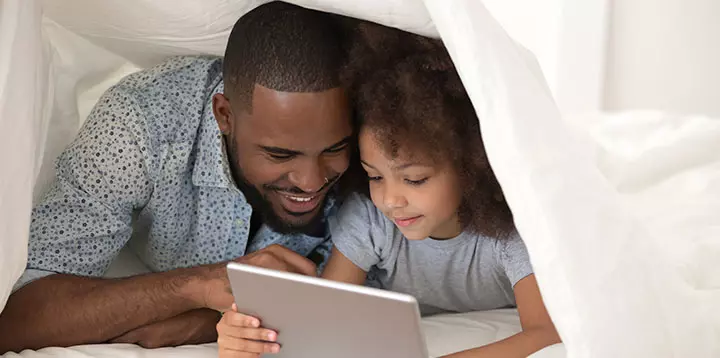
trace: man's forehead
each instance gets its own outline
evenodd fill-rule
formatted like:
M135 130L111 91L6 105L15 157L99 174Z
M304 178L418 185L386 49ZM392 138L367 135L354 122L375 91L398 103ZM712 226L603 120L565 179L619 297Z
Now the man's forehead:
M338 87L316 92L286 92L274 90L257 84L252 95L252 115L257 119L262 120L285 119L286 117L295 118L312 115L321 119L328 117L328 119L340 120L339 115L345 115L349 112L348 103L344 90Z
M336 87L315 91L299 92L283 91L270 88L256 83L251 93L253 108L257 105L259 106L270 105L281 106L285 108L290 106L295 107L300 107L304 104L314 100L323 99L329 102L336 102L345 106L348 105L344 89L341 87Z
M340 88L319 92L306 93L298 92L287 92L277 91L257 85L253 98L253 108L252 112L243 113L239 129L246 138L261 146L275 147L300 151L313 151L319 148L325 148L345 139L352 131L348 106L344 93Z

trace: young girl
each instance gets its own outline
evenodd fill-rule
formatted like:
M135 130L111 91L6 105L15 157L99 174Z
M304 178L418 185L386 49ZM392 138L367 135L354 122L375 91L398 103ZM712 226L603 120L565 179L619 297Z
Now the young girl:
M361 125L359 140L361 163L368 176L370 197L357 193L346 199L335 222L331 226L334 249L322 276L327 279L357 284L367 284L416 296L423 315L447 312L467 312L517 306L523 331L499 342L453 354L447 357L524 357L560 340L542 301L525 246L515 231L512 216L484 153L477 117L449 56L440 42L396 31L392 35L368 40L369 27L361 30L366 38L363 49L354 52L354 67L349 70L359 80L353 90ZM234 310L225 314L218 326L220 357L252 357L279 351L276 332L261 328L259 319L238 313ZM394 58L385 57L384 64L371 59L380 53L402 53Z

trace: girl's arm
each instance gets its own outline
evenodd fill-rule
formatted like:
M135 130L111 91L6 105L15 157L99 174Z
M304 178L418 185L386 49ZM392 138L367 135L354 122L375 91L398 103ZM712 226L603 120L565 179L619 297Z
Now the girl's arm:
M514 288L514 292L523 331L515 335L494 343L485 346L464 351L445 356L445 358L472 358L495 357L526 357L550 345L562 342L545 307L534 275L530 275L517 282Z
M365 283L367 273L357 266L339 251L337 248L333 247L331 255L327 264L322 273L321 277L327 279L335 281L361 285Z

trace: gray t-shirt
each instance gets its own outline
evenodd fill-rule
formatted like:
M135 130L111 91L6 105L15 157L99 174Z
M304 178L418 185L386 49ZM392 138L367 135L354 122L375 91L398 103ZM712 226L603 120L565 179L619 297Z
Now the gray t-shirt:
M521 279L533 273L526 247L518 235L505 239L495 239L465 232L454 238L445 240L436 240L429 238L422 240L409 240L402 235L398 228L377 209L369 199L360 195L353 195L346 200L337 216L330 220L331 237L336 248L356 265L368 273L368 285L412 295L419 301L422 315L450 312L480 311L515 306L513 287Z

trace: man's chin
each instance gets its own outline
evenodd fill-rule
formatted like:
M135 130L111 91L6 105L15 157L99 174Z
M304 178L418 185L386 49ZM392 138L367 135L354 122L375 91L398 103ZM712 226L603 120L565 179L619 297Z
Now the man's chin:
M309 212L293 212L289 210L285 206L274 203L273 208L273 218L266 218L266 224L271 227L274 231L284 234L290 234L299 233L317 236L316 234L324 230L323 220L323 215L324 197L321 203Z

